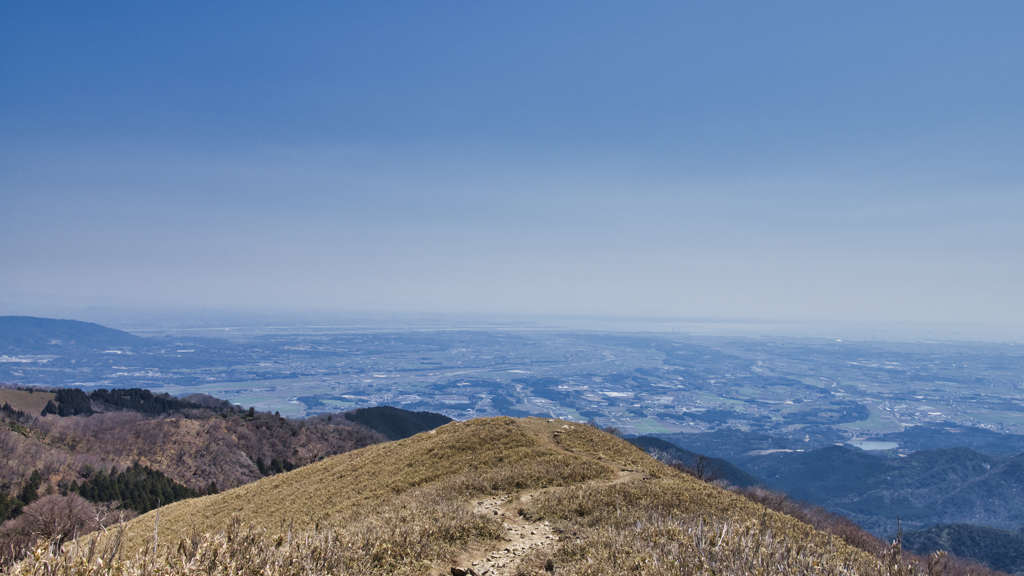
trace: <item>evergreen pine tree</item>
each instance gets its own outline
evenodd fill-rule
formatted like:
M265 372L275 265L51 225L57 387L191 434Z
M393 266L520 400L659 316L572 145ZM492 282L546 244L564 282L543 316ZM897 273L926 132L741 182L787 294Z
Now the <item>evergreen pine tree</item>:
M38 499L38 493L36 487L30 483L26 483L19 494L18 499L21 503L26 505L31 503Z

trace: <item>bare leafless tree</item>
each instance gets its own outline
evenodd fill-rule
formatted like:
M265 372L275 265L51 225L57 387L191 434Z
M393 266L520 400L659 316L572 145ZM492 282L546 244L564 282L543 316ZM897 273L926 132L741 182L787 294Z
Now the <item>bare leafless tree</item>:
M14 432L4 430L0 432L0 466L5 467L9 467L18 447L20 436Z
M54 495L45 496L25 507L23 514L14 521L21 521L22 529L37 537L61 542L75 535L89 532L95 529L96 511L94 506L86 500L75 494L66 496Z
M48 540L58 544L75 536L91 532L98 527L95 507L87 501L77 495L73 494L69 496L49 495L41 498L26 507L20 516L3 524L0 528L0 562L7 563L19 558L40 540Z
M715 464L710 457L699 453L696 458L694 466L695 476L699 479L706 482L714 482L723 478L723 474L720 468Z
M724 475L720 467L714 464L713 460L708 456L700 454L696 455L692 465L687 465L680 461L675 459L666 453L658 451L660 455L654 456L676 469L686 474L693 476L698 479L705 482L712 483L724 479Z

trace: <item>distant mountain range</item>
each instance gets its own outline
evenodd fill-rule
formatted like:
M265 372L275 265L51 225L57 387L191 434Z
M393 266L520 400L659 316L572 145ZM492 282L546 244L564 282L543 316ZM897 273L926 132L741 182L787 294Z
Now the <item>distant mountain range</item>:
M30 317L26 316L0 316L0 353L45 353L68 348L92 349L128 347L146 343L145 339L126 332L87 322Z

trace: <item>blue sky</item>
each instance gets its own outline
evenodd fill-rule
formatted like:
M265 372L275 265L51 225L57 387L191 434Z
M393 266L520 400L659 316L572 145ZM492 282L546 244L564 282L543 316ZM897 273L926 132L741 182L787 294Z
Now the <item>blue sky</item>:
M364 3L168 2L2 2L0 17L0 308L28 312L34 304L365 310L408 312L581 314L760 319L960 322L1024 326L1024 99L1024 6L1015 2L702 2L368 2Z

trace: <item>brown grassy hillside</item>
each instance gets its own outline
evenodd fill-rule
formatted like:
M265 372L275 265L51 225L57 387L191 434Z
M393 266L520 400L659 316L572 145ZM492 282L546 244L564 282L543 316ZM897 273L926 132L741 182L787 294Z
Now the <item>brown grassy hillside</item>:
M453 567L488 575L542 573L569 574L910 574L917 569L902 562L891 549L886 557L874 556L795 520L663 465L628 443L585 425L538 419L494 418L455 423L397 442L367 447L216 495L175 503L140 517L100 539L85 537L55 557L42 549L15 570L21 574L84 574L117 572L127 574L243 573L280 574L455 574Z
M56 394L52 392L20 390L7 388L0 388L0 405L7 404L13 409L22 411L29 414L35 415L40 413L48 402L55 399Z
M613 469L594 458L580 457L560 448L549 433L541 435L542 420L522 422L507 417L450 424L433 431L396 442L381 444L333 457L288 473L275 476L220 494L162 508L158 536L167 543L194 527L204 531L222 528L234 515L243 523L272 527L289 526L301 530L326 521L349 520L363 515L367 506L379 504L418 487L430 485L442 491L469 494L573 484L593 479L612 477ZM147 515L127 527L126 540L132 548L152 542L155 515Z

